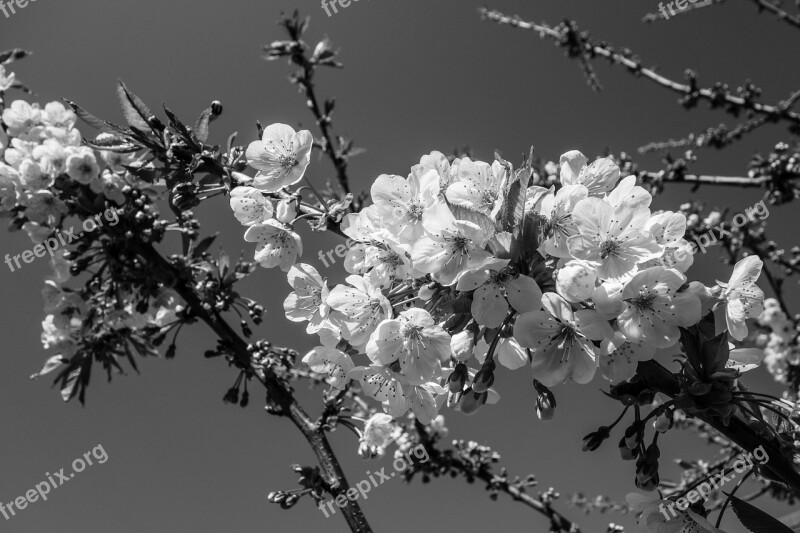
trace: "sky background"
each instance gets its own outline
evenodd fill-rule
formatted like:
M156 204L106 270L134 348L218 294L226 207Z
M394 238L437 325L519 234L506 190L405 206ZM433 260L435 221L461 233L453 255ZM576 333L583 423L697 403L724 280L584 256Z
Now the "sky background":
M154 109L162 102L190 121L215 98L223 102L226 112L213 124L212 139L221 143L235 130L242 144L255 139L255 120L314 126L297 89L285 82L286 64L260 60L261 45L284 37L274 23L281 11L296 8L312 16L309 42L330 36L347 68L320 72L317 81L320 95L337 97L335 128L368 151L351 162L352 189L365 190L379 173L403 174L427 152L469 145L478 158L490 160L496 148L515 162L533 144L540 156L554 160L571 148L591 155L634 150L647 142L682 136L732 119L703 105L691 114L679 107L673 94L598 61L597 70L605 91L590 92L578 67L548 40L481 21L471 0L362 0L328 18L316 0L273 1L149 0L38 0L8 19L0 16L0 49L23 46L35 55L12 67L42 103L65 96L105 119L122 121L113 86L120 77ZM100 443L110 457L105 464L93 466L7 522L0 517L0 532L147 531L216 532L348 531L341 517L326 518L306 499L290 512L265 502L268 491L296 487L290 463L312 464L312 452L290 423L264 414L258 393L247 410L225 405L220 400L236 376L223 362L201 357L215 340L201 325L184 334L175 360L143 360L140 370L106 384L97 373L85 406L64 404L48 380L28 381L47 356L39 341L43 314L40 288L48 263L42 259L17 272L0 273L2 355L0 362L0 501L7 503ZM750 2L734 2L653 25L641 23L643 14L658 10L655 0L494 0L489 6L551 24L570 16L595 36L635 50L645 61L678 80L687 66L698 70L703 86L720 80L735 86L750 78L764 89L764 100L775 103L800 86L796 51L800 34L768 15L759 16ZM552 423L537 420L528 370L500 371L496 382L503 400L471 417L445 411L451 438L468 438L494 446L511 474L536 474L542 490L553 485L565 498L578 491L622 501L633 488L634 464L619 460L614 438L596 453L581 453L581 436L616 418L617 406L598 391L605 386L600 377L588 386L564 385L555 389L559 407ZM493 503L481 486L447 478L408 486L395 478L372 492L362 506L376 532L433 531L544 531L548 524L540 515L504 497ZM259 270L241 289L268 307L267 320L256 332L277 344L308 350L314 341L283 317L282 302L289 290L282 272ZM696 171L724 175L743 175L751 155L787 138L782 126L770 126L723 152L704 152ZM673 209L693 196L737 212L759 201L759 192L674 185L654 202L654 209ZM220 231L220 242L231 255L253 254L223 198L197 209L206 232ZM352 434L339 431L331 437L352 484L390 461L377 464L359 459ZM672 432L662 438L662 465L679 456L712 458L714 452L690 435ZM770 209L771 235L787 248L795 243L796 206ZM304 232L305 257L335 284L345 277L339 268L324 269L316 256L339 242ZM558 508L582 524L584 531L604 531L609 521L636 530L631 517L593 515L588 517L562 503ZM709 283L730 273L713 253L699 259L689 277ZM1 233L0 252L16 254L32 247L24 234ZM314 159L307 174L319 184L334 176L328 162ZM746 384L775 391L765 370L746 376ZM320 405L318 392L302 391L302 402L316 413ZM744 531L730 512L722 527L729 532ZM762 502L763 507L779 516L790 511L786 506ZM646 168L659 169L657 158L639 158ZM796 284L790 285L790 303L798 304Z

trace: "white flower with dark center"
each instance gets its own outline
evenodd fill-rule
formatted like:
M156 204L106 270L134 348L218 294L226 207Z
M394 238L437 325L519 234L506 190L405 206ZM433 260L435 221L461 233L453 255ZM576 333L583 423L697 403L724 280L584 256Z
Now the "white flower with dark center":
M612 338L614 333L610 325L595 311L588 309L574 311L568 302L555 293L545 293L541 299L545 311L535 311L522 314L518 317L514 326L514 336L521 346L534 350L532 364L533 376L546 386L553 386L569 378L580 384L588 383L593 377L598 367L598 353L592 341Z
M569 238L576 235L578 231L573 220L573 212L577 204L588 196L588 190L582 185L564 185L557 193L552 189L545 193L534 209L545 219L543 229L545 240L541 247L541 251L548 255L565 258L570 256L567 244Z
M97 179L100 173L100 168L97 162L94 152L90 149L80 149L77 153L68 156L66 160L66 171L70 178L84 185L89 184Z
M491 165L481 161L473 161L469 158L463 158L460 163L456 180L450 184L446 191L446 197L451 204L462 206L482 213L494 220L497 216L502 206L503 199L501 193L507 177L506 169L499 161L494 161Z
M691 292L677 292L685 281L685 277L677 271L660 267L652 267L636 274L622 291L623 309L618 318L618 326L627 339L633 343L646 344L658 348L664 348L674 345L680 337L679 327L689 327L697 323L701 317L701 307L699 298Z
M259 171L254 178L252 183L255 188L267 192L276 192L285 187L296 184L301 180L310 161L313 137L308 130L295 131L292 127L284 124L273 124L264 129L262 140L252 142L248 147L245 154L249 165Z
M347 374L354 368L354 364L350 356L334 348L320 346L313 349L301 360L313 371L327 376L326 380L328 384L343 391L351 379Z
M347 285L337 285L330 293L327 300L329 306L343 314L345 330L343 333L353 346L358 347L365 345L378 324L392 315L392 308L390 303L382 293L380 287L372 284L365 277L354 275L346 277Z
M597 267L598 277L602 279L619 279L634 272L638 264L658 257L663 253L663 249L645 228L650 216L649 209L638 206L634 207L624 203L616 207L601 199L592 197L583 200L576 205L572 215L579 234L570 237L567 242L570 254L575 258L583 260Z
M230 194L230 205L238 221L244 225L248 226L263 223L272 218L274 211L272 203L257 188L246 186L234 188Z
M21 100L15 100L11 105L3 110L2 116L2 120L8 129L8 134L13 137L17 137L25 135L33 128L41 123L42 115L42 111L38 104L32 105L25 101Z
M452 217L447 207L440 198L439 175L432 169L419 176L413 173L406 179L400 176L383 174L376 179L371 188L371 195L376 216L382 223L383 227L398 237L402 243L412 244L428 232L432 231L430 225L433 220Z
M307 333L316 333L323 325L329 311L329 307L326 301L329 294L329 290L326 283L315 268L310 265L301 263L291 267L287 275L289 283L294 290L288 296L283 303L286 318L294 322L309 322L306 329Z
M463 273L469 270L475 270L486 264L492 257L484 248L486 237L482 232L479 226L471 222L460 220L452 220L434 234L422 238L414 244L412 251L412 263L413 267L424 273L430 273L434 280L444 285L453 285Z
M250 226L244 235L245 241L258 243L255 254L255 260L266 268L280 267L284 271L288 271L302 253L302 242L299 235L287 227L273 219L271 219L259 225Z
M636 372L638 362L652 359L655 353L655 348L651 345L644 343L639 344L628 341L621 332L615 332L614 338L603 340L601 344L602 352L599 359L601 373L605 378L613 383L617 383L630 379Z
M366 353L373 363L387 366L398 360L402 373L411 384L420 385L433 380L440 370L440 362L448 360L450 353L450 336L441 326L437 325L427 311L416 307L403 312L395 319L388 319L381 322L372 334L366 347Z
M725 283L717 282L723 289L722 297L726 304L726 320L729 333L735 339L741 341L747 336L748 331L746 319L758 317L764 310L764 292L755 284L760 276L763 266L762 260L757 256L748 256L737 263L729 281Z

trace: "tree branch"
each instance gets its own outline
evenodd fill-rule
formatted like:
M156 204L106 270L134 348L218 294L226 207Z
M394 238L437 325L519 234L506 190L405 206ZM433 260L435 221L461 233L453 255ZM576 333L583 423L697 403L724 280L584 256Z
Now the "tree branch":
M623 53L617 52L609 45L591 40L587 37L578 34L572 24L565 23L556 27L524 21L517 16L509 16L498 11L484 8L479 10L483 18L504 25L537 32L543 37L550 37L560 46L567 48L570 56L579 58L585 62L597 56L608 58L613 64L621 65L634 75L641 76L660 86L684 96L685 106L698 100L707 100L714 106L727 103L730 111L735 110L735 114L744 110L767 116L776 121L785 120L794 125L800 125L800 114L784 108L780 105L771 105L755 102L748 98L732 94L723 86L712 88L700 88L695 85L692 77L692 84L685 84L677 82L659 74L654 69L644 67L640 61L627 51Z
M796 28L800 29L800 16L796 15L792 15L782 9L778 5L766 0L750 0L754 3L759 6L760 10L771 12L786 23Z
M328 483L331 496L335 498L346 493L350 487L336 456L324 432L308 415L295 399L291 391L274 373L271 368L264 368L264 372L254 372L267 391L268 400L280 408L280 415L287 416L301 432L312 448ZM207 310L191 285L181 276L181 272L168 261L150 245L141 245L137 251L153 269L154 276L172 287L181 296L193 313L209 326L217 335L232 356L237 367L252 373L251 354L246 343L216 311ZM347 505L340 510L353 533L371 533L372 530L357 502L347 499Z

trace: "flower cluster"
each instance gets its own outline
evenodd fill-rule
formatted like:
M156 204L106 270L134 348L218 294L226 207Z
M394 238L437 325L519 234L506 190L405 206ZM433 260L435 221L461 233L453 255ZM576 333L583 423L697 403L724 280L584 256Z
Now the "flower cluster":
M57 101L42 106L17 99L3 110L0 145L0 211L11 219L11 226L25 230L35 246L37 256L44 255L44 242L57 243L48 247L52 272L46 279L42 292L45 302L45 316L41 339L45 349L56 351L36 376L47 374L68 364L78 365L87 346L87 332L93 332L97 351L104 349L113 354L110 344L101 349L99 326L108 333L106 340L117 346L123 337L122 331L156 331L172 323L183 307L176 292L164 287L156 288L144 304L137 302L133 291L122 286L111 287L112 292L121 299L118 306L100 292L95 294L68 286L74 276L107 252L122 260L125 252L108 247L99 231L88 235L103 224L98 213L114 214L114 224L119 221L117 210L126 204L129 196L136 195L135 205L141 210L151 212L152 199L134 190L138 182L129 169L143 166L144 154L95 149L85 141L76 126L77 113ZM64 247L55 252L59 246L57 236L71 215L83 219L83 228L89 231L84 238L70 234L69 241L76 252ZM68 368L71 372L62 391L65 400L74 395L76 381L82 370ZM111 135L101 134L90 144L101 147ZM134 340L141 346L150 341L145 336ZM100 277L95 277L94 289L101 287Z
M577 150L563 155L557 168L558 181L547 188L530 184L530 167L515 170L501 158L491 163L465 158L449 159L437 151L423 157L407 176L380 175L371 186L372 205L342 218L340 228L351 244L344 262L347 280L331 288L311 264L295 263L303 248L294 227L298 194L279 189L300 182L307 166L311 135L274 124L247 150L248 164L259 171L250 184L232 189L231 205L237 218L248 227L245 239L259 243L255 258L264 266L286 269L293 291L283 304L289 320L308 322L307 333L319 335L320 344L303 359L313 370L327 375L332 386L344 389L351 380L360 381L363 392L382 403L386 413L398 418L410 410L424 423L430 422L445 403L468 413L499 397L492 387L497 363L513 371L530 363L534 377L545 389L569 379L585 385L599 370L609 381L621 382L634 376L638 362L653 358L657 351L675 347L682 328L694 327L710 310L725 307L730 337L742 341L747 334L747 319L759 317L764 296L755 284L761 269L761 259L748 256L737 265L729 282L709 287L686 279L692 256L674 253L685 246L686 216L679 212L651 212L651 194L636 183L635 176L622 177L618 166L608 157L591 162ZM277 219L270 199L279 200Z

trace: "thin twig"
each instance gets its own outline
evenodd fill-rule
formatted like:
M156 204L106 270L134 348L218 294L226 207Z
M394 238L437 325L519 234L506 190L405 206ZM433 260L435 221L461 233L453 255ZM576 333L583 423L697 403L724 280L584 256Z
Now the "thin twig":
M774 120L785 120L794 124L800 124L800 114L784 109L779 105L770 105L752 101L732 94L725 90L694 87L690 85L677 82L659 74L654 69L644 67L641 62L630 55L616 52L608 45L580 37L575 43L574 29L568 25L562 25L556 28L547 25L524 21L517 16L509 16L498 11L481 8L480 12L483 17L499 24L537 32L543 37L549 37L562 46L578 46L582 48L580 58L605 57L613 63L624 66L634 75L643 77L661 86L692 100L706 100L717 106L723 102L738 110L749 110L755 113L769 116Z
M772 2L765 0L750 0L754 3L758 5L761 10L769 11L788 24L796 28L800 29L800 16L790 14Z

